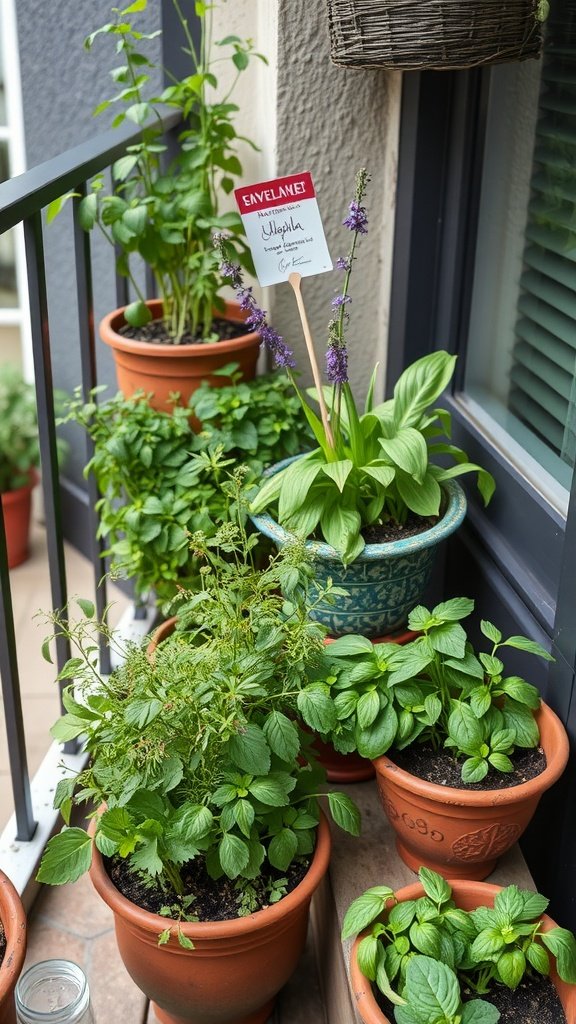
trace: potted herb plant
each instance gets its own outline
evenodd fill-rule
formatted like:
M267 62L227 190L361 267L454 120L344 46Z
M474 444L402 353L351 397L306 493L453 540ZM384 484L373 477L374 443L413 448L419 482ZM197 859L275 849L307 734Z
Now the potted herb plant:
M17 981L23 966L26 951L27 924L25 911L20 898L12 883L5 873L0 870L0 1016L3 1024L16 1024L16 1016L14 1000L14 993Z
M257 529L281 545L294 535L309 540L309 549L314 554L319 587L329 578L348 593L333 607L316 606L316 613L334 634L356 632L376 637L404 626L408 612L420 600L431 571L435 547L461 524L466 510L465 496L454 477L475 471L482 496L487 503L494 489L494 479L483 469L468 462L466 454L442 438L450 435L450 415L435 404L453 375L455 358L440 350L415 362L397 380L393 398L380 404L374 401L375 377L374 372L363 412L358 409L348 381L348 355L346 335L352 301L349 289L359 238L368 232L364 198L369 180L365 168L357 174L355 195L343 224L353 235L348 253L335 262L344 277L341 292L333 299L326 357L327 387L311 393L320 405L321 416L316 415L298 388L292 372L295 359L282 338L268 324L250 289L244 289L240 267L233 263L226 239L217 235L215 245L222 255L221 272L231 281L248 316L247 322L258 331L279 365L287 370L318 443L314 450L291 463L273 467L250 505ZM437 456L448 458L450 466L436 464ZM274 509L275 515L263 514L265 509Z
M516 649L551 660L551 656L537 643L519 635L505 639L495 625L483 620L480 628L490 644L486 652L476 653L460 622L474 609L472 600L455 597L430 610L419 606L409 615L409 626L419 634L403 646L384 644L374 646L362 636L341 637L329 648L334 664L327 680L311 683L332 699L323 722L315 727L339 749L355 749L373 760L382 805L397 835L398 853L414 871L424 863L451 878L483 879L492 871L498 858L520 837L533 815L542 794L561 776L569 754L568 737L559 719L541 699L537 688L518 676L506 673L504 658L507 650Z
M237 523L226 523L213 539L198 533L191 539L203 564L201 590L184 594L179 606L179 627L149 655L146 643L128 646L121 666L107 679L100 677L94 662L92 606L81 604L88 618L75 624L58 614L53 617L55 632L69 637L77 652L60 676L77 680L64 696L67 712L52 731L56 739L84 734L91 761L83 772L59 783L55 799L68 823L72 804L90 800L99 805L89 833L69 826L49 841L37 878L53 884L70 881L89 868L96 890L114 910L119 948L129 973L153 1002L160 1020L168 1024L200 1020L262 1022L268 1019L276 993L292 973L305 941L310 898L329 865L329 830L318 806L322 773L315 768L295 719L309 669L325 657L322 627L309 621L302 592L310 571L301 549L291 549L274 558L264 572L254 569L250 556L257 539L246 535L240 516ZM326 795L334 820L357 835L360 815L345 795L332 792ZM240 501L241 471L231 485L234 501Z
M351 986L364 1024L434 1024L496 1024L502 1010L508 1020L547 1020L572 1024L576 1021L576 942L573 933L557 925L544 913L549 901L540 894L511 885L504 888L481 882L457 881L448 883L438 874L424 867L419 870L420 882L394 892L385 885L373 887L353 902L346 913L342 935L344 940L360 932L351 954Z
M80 222L87 231L97 226L118 251L117 270L128 278L136 298L127 307L114 311L102 320L100 335L114 351L119 386L127 397L142 388L156 408L169 409L169 395L178 393L183 405L203 378L218 386L225 380L214 372L234 360L245 378L254 375L260 340L256 333L245 329L243 311L221 297L222 284L211 244L212 230L225 228L232 233L232 244L240 262L250 269L251 260L243 239L241 219L235 212L220 212L221 196L231 192L242 169L235 149L239 138L233 123L237 107L231 100L237 79L255 59L265 60L249 42L232 35L213 43L212 28L214 4L173 1L186 41L185 51L190 62L189 73L166 88L159 97L150 96L153 65L145 52L148 36L139 30L133 16L145 9L148 0L138 0L122 10L114 7L112 20L88 36L85 46L90 50L99 35L108 37L121 57L122 64L111 72L116 94L97 105L96 114L115 107L114 126L127 119L142 126L142 139L113 165L113 190L107 193L102 175L93 180L91 193L80 203ZM177 155L169 161L159 115L159 103L177 108L182 116ZM146 302L131 261L138 256L151 268L158 298ZM235 76L225 98L212 99L222 61L229 62ZM197 16L200 23L200 41L196 44L187 19Z
M198 530L211 534L228 518L228 498L220 486L233 465L246 465L252 481L258 478L265 466L298 452L311 436L297 399L283 374L267 374L250 381L240 381L240 372L228 366L224 386L216 389L204 381L193 395L187 408L173 405L170 412L155 409L138 398L115 397L98 403L102 388L85 404L79 390L69 403L66 420L81 423L94 443L94 452L84 474L94 473L101 497L98 504L99 535L105 538L113 570L133 580L137 598L144 600L152 591L161 607L169 605L181 586L188 587L198 580L198 562L190 548L189 535ZM198 425L195 434L190 421L190 409Z
M39 463L39 447L35 392L33 385L26 382L18 369L10 363L0 366L0 490L4 519L9 567L13 568L28 559L32 491L37 481L36 469Z

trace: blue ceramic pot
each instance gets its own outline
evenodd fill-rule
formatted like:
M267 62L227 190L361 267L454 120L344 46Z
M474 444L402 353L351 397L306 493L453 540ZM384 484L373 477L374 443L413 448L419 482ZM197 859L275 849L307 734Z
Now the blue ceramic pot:
M448 502L444 514L435 526L417 535L398 541L366 545L362 553L348 566L344 566L338 552L325 542L307 541L305 547L314 557L315 576L320 587L325 586L330 577L334 585L346 589L348 596L336 598L334 604L323 603L315 606L312 617L325 625L333 636L356 632L372 638L405 626L409 613L420 601L430 578L437 546L460 526L465 516L467 505L464 491L456 481L450 480L442 486ZM250 517L256 529L280 547L294 540L293 535L266 513ZM269 468L265 475L273 475L290 463L291 458Z

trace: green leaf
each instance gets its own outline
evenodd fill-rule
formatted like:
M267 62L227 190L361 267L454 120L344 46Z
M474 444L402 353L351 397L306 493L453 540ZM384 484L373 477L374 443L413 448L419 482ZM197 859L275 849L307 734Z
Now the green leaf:
M295 461L283 471L278 506L278 517L280 523L285 523L303 504L311 487L322 468L322 464L317 460L313 461L305 457Z
M326 541L340 553L344 564L349 564L364 549L364 541L360 535L361 521L359 512L354 508L346 506L342 503L334 502L329 508L325 510L321 518L321 528Z
M418 1014L422 1014L422 1020L431 1023L446 1019L450 1021L455 1017L460 1005L460 987L455 974L448 966L427 956L415 955L409 960L406 972L406 993L410 1003L418 1008Z
M287 805L289 801L289 794L295 786L295 779L285 773L276 772L272 772L265 777L256 779L251 782L248 787L250 793L258 800L268 806L282 807Z
M349 476L354 467L353 463L349 458L331 463L322 465L322 471L335 482L340 492L342 492Z
M247 865L249 858L249 850L247 845L242 839L227 832L223 837L218 847L218 852L220 863L225 874L232 879L237 878Z
M442 491L434 476L429 471L424 475L421 481L416 480L400 471L396 475L396 483L400 497L407 507L420 516L433 516L438 514L442 498Z
M246 838L250 838L252 826L254 821L255 813L253 806L247 799L239 799L233 806L233 812L234 818L240 830Z
M420 952L426 955L437 959L440 957L441 945L440 932L434 925L428 922L414 922L410 928L409 936L414 947Z
M428 449L424 438L420 432L411 427L404 427L392 438L378 437L379 443L390 461L418 483L422 483L426 474L428 463Z
M86 618L91 619L95 617L96 611L95 606L93 602L89 600L81 598L76 598L76 603L80 608Z
M285 715L278 711L272 711L267 717L263 727L265 737L272 752L285 761L294 761L300 748L300 743L296 726Z
M505 948L505 941L499 929L492 926L481 930L470 948L470 954L472 958L477 964L484 960L491 959L502 950Z
M421 867L418 872L419 879L423 886L425 893L437 904L441 904L449 900L451 896L451 888L443 877L433 870L426 867Z
M471 784L480 782L485 778L488 773L488 764L486 760L480 756L473 756L464 761L461 774L462 780L465 784Z
M564 928L557 927L540 934L541 940L544 944L556 958L558 974L562 980L572 984L576 984L576 942L573 933Z
M541 699L538 689L533 685L528 683L520 677L513 676L503 679L499 686L506 694L519 703L528 706L531 710L535 710L540 707Z
M531 710L526 707L508 699L502 711L504 727L513 731L515 736L515 745L527 748L537 747L540 738L538 726Z
M376 980L377 961L379 944L378 937L374 935L367 935L361 941L358 946L357 953L357 959L358 965L363 975L372 981Z
M244 771L259 775L264 775L270 770L270 750L263 731L256 723L246 723L239 727L239 731L229 740L228 747L229 753L234 763Z
M305 723L315 731L328 734L335 726L337 721L335 708L327 687L320 684L311 684L299 692L297 699L297 707Z
M532 921L540 917L547 909L549 902L547 898L538 893L533 892L529 890L520 890L524 900L524 906L522 914L520 916L520 920L525 921Z
M429 636L430 642L434 650L451 658L459 658L464 657L466 644L466 634L461 625L457 622L446 622L439 626L433 628L430 632Z
M382 463L381 465L377 460L360 468L360 472L366 474L376 480L385 491L390 486L396 475L396 471L394 467Z
M362 931L382 914L388 901L394 897L393 890L385 886L377 886L369 889L354 901L347 910L344 918L341 937L343 941Z
M523 913L525 903L523 895L515 885L510 885L498 892L494 900L494 911L497 922L500 927L506 927L512 924Z
M550 972L550 961L549 956L545 948L537 942L533 940L526 949L526 957L531 966L542 975L548 976Z
M336 638L329 646L328 653L330 657L334 656L343 657L366 654L372 655L374 652L374 647L371 641L363 636L353 634L349 634Z
M360 728L356 729L356 740L358 752L364 757L372 760L380 756L388 750L393 743L398 729L398 720L396 712L392 704L388 704L379 714L377 718L369 727L364 729Z
M294 832L289 828L284 828L272 838L268 848L268 858L273 867L281 871L286 871L290 864L296 855L298 846L298 841Z
M492 623L487 620L481 620L480 628L482 633L495 644L500 644L502 638L502 634Z
M380 709L380 697L378 692L374 688L362 694L359 698L356 706L358 721L360 728L365 729L372 725Z
M436 401L451 379L454 371L456 357L444 351L438 351L416 360L401 374L394 388L394 419L397 426L408 426L418 424L423 413Z
M349 796L340 792L328 791L327 796L329 808L333 818L336 824L345 831L350 834L356 836L360 835L361 825L360 813L357 807Z
M46 209L46 213L47 223L50 224L59 214L69 199L78 195L78 193L70 192L64 195L59 197L51 202Z
M493 1004L481 999L473 999L466 1002L463 1006L461 1016L461 1024L497 1024L500 1017L500 1012Z
M516 989L524 974L526 969L526 959L524 953L519 949L513 949L502 954L497 961L497 966L499 977L506 986L512 990Z
M452 701L453 710L448 719L448 733L457 745L458 750L473 756L477 754L478 748L483 740L482 728L478 720L469 706L461 701Z
M127 322L134 327L140 327L150 322L152 318L152 314L150 310L143 301L138 300L131 303L125 308L124 315Z
M130 702L126 707L124 713L124 720L128 725L132 725L139 729L143 729L158 717L163 708L163 702L158 699L145 700L145 699L132 698Z
M126 179L138 163L138 155L127 155L116 161L113 166L113 176L116 181L120 182Z
M75 881L90 868L92 857L92 841L90 837L82 828L66 828L49 840L45 849L37 876L37 881L52 884L61 884Z
M532 653L543 658L548 661L555 661L554 657L541 645L522 636L513 636L503 642L503 646L507 646L527 652Z

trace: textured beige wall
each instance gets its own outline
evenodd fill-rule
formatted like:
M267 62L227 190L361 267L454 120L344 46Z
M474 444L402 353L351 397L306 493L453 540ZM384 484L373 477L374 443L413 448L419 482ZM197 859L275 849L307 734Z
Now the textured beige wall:
M330 61L327 16L324 0L228 0L219 11L215 38L230 32L252 37L270 60L270 67L246 73L238 99L241 106L241 127L261 148L260 154L248 155L245 164L246 182L309 170L313 176L332 259L347 252L352 235L341 225L353 194L355 171L365 165L373 176L368 195L369 234L362 238L352 281L349 331L350 375L355 394L362 400L375 362L386 362L391 255L395 197L397 141L401 86L399 74L376 71L350 71L333 66ZM323 361L331 299L342 287L342 271L335 271L303 281L303 293L321 365ZM307 363L294 297L288 283L269 290L264 299L272 320L298 354L298 366L304 373Z

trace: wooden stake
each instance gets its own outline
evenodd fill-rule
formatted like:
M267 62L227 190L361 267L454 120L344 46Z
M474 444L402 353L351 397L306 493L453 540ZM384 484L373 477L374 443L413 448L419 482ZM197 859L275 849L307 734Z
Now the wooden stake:
M315 385L317 391L320 408L321 417L327 442L334 451L334 441L329 419L328 410L324 398L321 379L315 351L301 292L301 275L295 272L290 274L288 280L293 289L295 295L302 326Z

